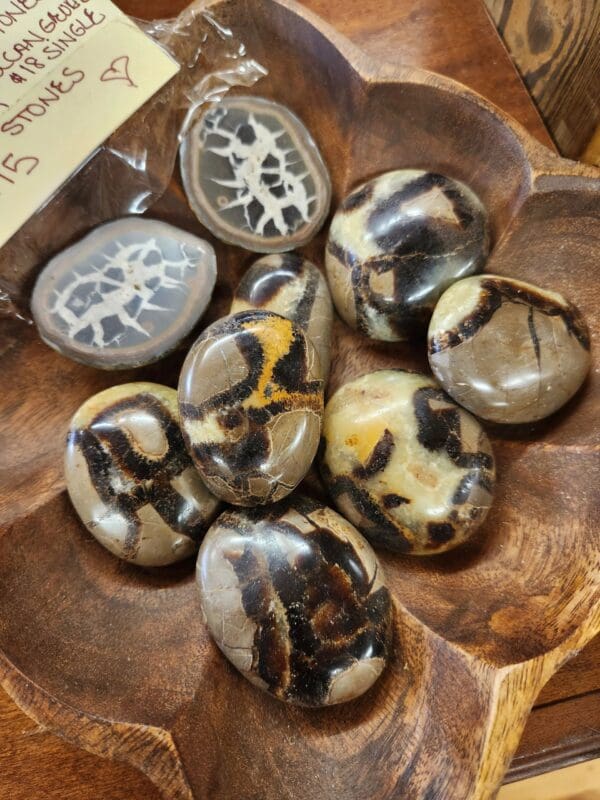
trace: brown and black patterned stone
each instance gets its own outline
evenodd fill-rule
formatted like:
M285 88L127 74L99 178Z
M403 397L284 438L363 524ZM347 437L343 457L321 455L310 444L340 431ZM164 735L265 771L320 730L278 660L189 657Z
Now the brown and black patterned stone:
M84 403L73 418L68 435L65 462L67 487L71 500L83 523L100 543L120 558L142 566L155 567L174 563L194 554L207 527L217 514L220 504L202 482L186 450L179 426L176 391L167 387L149 383L133 383L117 386L97 394Z
M392 601L375 554L357 530L336 512L312 500L296 497L265 509L226 510L211 527L201 547L197 569L203 611L212 636L229 661L254 684L285 702L314 707L331 705L351 700L366 692L382 673L390 653L392 634Z
M189 451L203 479L213 493L232 504L250 506L276 502L291 492L306 475L318 448L322 420L324 383L316 349L296 323L268 311L244 311L217 321L202 334L193 346L183 366L179 386L179 405L183 431Z
M580 312L561 295L517 280L498 276L485 275L467 278L451 286L441 298L434 312L429 329L429 361L434 374L445 389L455 400L482 418L499 423L524 423L536 421L552 414L566 403L582 385L590 366L590 340L588 328Z
M486 212L476 195L464 184L439 174L417 170L400 170L386 173L358 187L342 203L333 219L327 244L326 265L329 284L337 311L349 325L371 338L388 341L402 341L424 333L435 304L443 291L455 281L481 270L487 257L490 239Z
M332 302L327 283L319 269L309 261L295 253L265 256L256 261L244 275L234 294L230 313L253 309L273 311L297 323L312 342L317 350L325 380L329 374L333 312Z
M374 544L397 552L424 555L439 553L455 547L471 537L483 522L492 503L495 478L494 458L489 440L478 422L449 398L429 377L399 370L382 370L364 376L343 386L332 396L325 410L321 459L322 475L336 506Z

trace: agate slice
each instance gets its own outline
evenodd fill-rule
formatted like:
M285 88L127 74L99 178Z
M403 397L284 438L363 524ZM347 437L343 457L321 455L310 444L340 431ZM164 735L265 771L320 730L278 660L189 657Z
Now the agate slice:
M234 294L230 313L253 309L271 311L292 320L302 328L317 350L325 379L329 373L331 353L331 340L333 320L333 307L326 280L318 268L309 261L295 254L287 254L265 256L254 263L243 277Z
M82 405L73 418L68 435L65 459L65 470L68 492L76 511L89 532L113 554L124 560L141 566L154 567L175 563L194 554L206 529L216 515L220 504L202 482L185 448L179 425L176 391L165 386L140 382L117 386L93 396Z
M456 280L480 271L485 263L490 242L486 212L476 195L465 185L446 176L419 170L401 170L386 173L358 187L343 202L333 218L327 245L326 265L329 284L338 313L352 327L370 338L387 341L402 341L424 333L436 302L444 290Z
M580 312L561 295L514 279L490 275L484 275L463 280L451 287L441 298L434 312L429 329L429 361L434 374L445 389L456 401L484 419L500 423L526 423L540 420L561 408L580 388L590 368L590 341L588 328Z
M191 206L200 221L219 239L259 253L285 252L309 242L322 226L330 208L331 186L327 169L313 139L301 121L288 108L262 98L261 97L228 97L209 107L201 116L185 138L181 150L181 167L183 183Z
M375 553L355 528L333 510L309 500L299 498L264 509L225 511L209 530L199 553L197 573L203 611L212 636L229 661L254 684L284 702L319 708L352 700L367 691L381 675L390 653L392 632L392 601Z
M107 370L142 366L160 359L178 346L199 321L210 300L216 280L216 260L213 248L205 241L163 222L131 216L111 222L96 229L79 242L52 259L40 274L33 293L32 312L41 337L47 344L67 357L85 364Z
M213 324L199 337L186 358L180 378L179 399L182 427L189 451L205 483L215 495L233 504L251 506L275 502L290 493L308 472L319 444L323 406L323 380L316 350L299 327L290 320L269 312L249 311L229 316Z
M340 388L326 406L323 430L322 475L338 509L376 546L381 546L397 552L424 555L436 554L454 548L472 536L484 520L492 502L495 478L494 458L488 437L474 417L459 407L427 376L396 370L383 370L366 375Z

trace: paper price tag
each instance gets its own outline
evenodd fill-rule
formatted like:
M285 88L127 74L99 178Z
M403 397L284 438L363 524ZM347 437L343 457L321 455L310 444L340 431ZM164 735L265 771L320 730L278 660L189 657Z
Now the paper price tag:
M0 247L4 244L108 137L177 73L178 64L108 0L0 0Z

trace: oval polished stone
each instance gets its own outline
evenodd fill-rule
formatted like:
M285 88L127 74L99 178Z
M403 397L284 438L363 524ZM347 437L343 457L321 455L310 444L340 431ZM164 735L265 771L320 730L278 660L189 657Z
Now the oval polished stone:
M333 510L301 497L264 509L224 511L208 532L198 556L197 574L203 611L212 636L229 661L251 682L284 702L314 707L332 705L354 699L369 689L385 668L392 642L392 601L375 554L355 528Z
M327 283L319 269L311 262L296 254L286 253L265 256L254 263L244 275L234 294L230 313L253 309L273 311L297 323L307 335L317 350L325 379L329 375L331 352L331 340L333 321L333 307Z
M216 260L213 248L205 241L163 222L131 216L108 223L98 228L51 260L39 276L33 293L32 312L41 337L48 345L73 360L102 369L117 369L140 366L156 361L169 353L190 333L208 306L216 280Z
M327 168L313 139L301 121L286 107L263 98L230 96L207 108L183 141L181 149L181 172L189 203L199 219L220 240L257 252L267 253L288 251L309 242L322 226L328 213L331 199L331 186Z
M338 508L373 544L398 552L422 555L434 554L454 548L470 537L483 522L492 502L495 479L494 457L488 437L475 418L455 404L429 377L400 370L382 370L364 376L341 387L332 397L326 407L323 430L322 475Z
M476 195L464 184L439 174L417 170L400 170L386 173L358 187L343 202L333 218L326 249L326 268L333 299L339 314L350 326L373 339L388 341L403 341L425 332L428 320L440 295L453 281L482 270L489 250L489 236L486 212Z
M178 421L177 395L175 390L158 384L140 382L120 385L101 392L87 400L73 417L68 435L65 459L65 472L69 496L84 525L100 543L119 558L141 566L154 567L176 563L194 554L207 527L217 514L220 504L202 482L185 448Z
M514 279L490 275L467 278L453 286L439 300L429 327L429 359L432 370L441 384L455 400L482 418L499 423L528 423L547 417L565 404L581 386L590 368L590 340L587 326L580 312L561 295Z
M323 406L323 380L315 348L295 323L271 312L246 311L218 320L202 334L189 352L180 376L179 399L182 427L189 451L206 484L214 494L230 503L249 506L275 502L290 493L308 472L319 443Z

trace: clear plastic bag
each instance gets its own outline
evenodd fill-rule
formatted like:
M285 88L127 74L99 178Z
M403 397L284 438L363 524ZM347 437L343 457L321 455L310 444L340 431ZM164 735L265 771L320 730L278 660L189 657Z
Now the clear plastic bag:
M97 225L119 216L144 213L163 195L173 175L180 141L203 104L220 99L234 86L249 87L266 74L266 70L247 55L245 45L195 2L174 19L138 23L142 29L172 55L181 66L180 73L112 135L0 250L0 317L27 319L28 299L40 268L54 254Z

